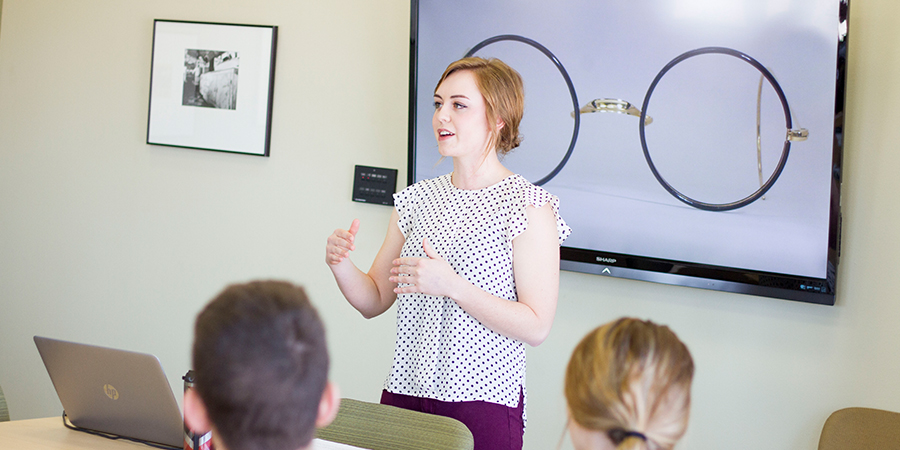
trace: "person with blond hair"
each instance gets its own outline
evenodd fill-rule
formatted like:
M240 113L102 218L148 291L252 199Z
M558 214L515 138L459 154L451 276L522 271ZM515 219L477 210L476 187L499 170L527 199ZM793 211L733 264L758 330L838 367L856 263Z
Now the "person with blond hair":
M559 215L559 199L504 167L499 158L520 144L519 126L524 110L524 90L521 75L500 60L471 57L451 63L438 82L434 92L433 130L441 158L453 158L453 173L419 182L394 195L395 206L384 242L368 272L362 272L349 259L360 224L355 219L348 230L338 229L326 240L326 261L347 301L366 318L377 317L397 302L397 333L393 365L384 385L381 403L452 417L464 423L473 433L476 450L521 449L524 429L525 378L525 345L538 346L549 334L556 310L559 280L559 246L571 231Z
M688 349L668 327L633 318L622 318L601 326L586 335L575 348L568 364L565 376L565 395L569 412L568 428L574 447L578 450L639 450L671 450L685 433L689 419L691 383L694 371L693 360Z

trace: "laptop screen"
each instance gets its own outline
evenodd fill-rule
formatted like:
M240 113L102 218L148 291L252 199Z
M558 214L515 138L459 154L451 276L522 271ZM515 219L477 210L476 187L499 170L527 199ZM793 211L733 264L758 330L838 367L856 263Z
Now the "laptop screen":
M72 424L79 427L111 434L178 447L183 446L183 420L174 395L158 359L153 355L34 336L34 340L65 412Z

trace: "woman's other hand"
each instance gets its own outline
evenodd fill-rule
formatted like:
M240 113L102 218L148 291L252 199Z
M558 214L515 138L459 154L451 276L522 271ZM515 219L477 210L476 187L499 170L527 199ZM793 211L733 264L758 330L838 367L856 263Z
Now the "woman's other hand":
M397 286L393 291L398 294L407 293L423 293L427 295L444 296L453 298L456 291L457 283L462 280L455 272L446 260L441 257L433 248L426 238L422 243L426 257L408 257L398 258L393 261L393 266L389 280L393 283L403 284L405 286Z

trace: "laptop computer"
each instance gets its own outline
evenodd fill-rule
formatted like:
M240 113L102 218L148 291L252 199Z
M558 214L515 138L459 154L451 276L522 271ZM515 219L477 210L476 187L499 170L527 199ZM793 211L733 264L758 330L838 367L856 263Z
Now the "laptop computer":
M34 340L69 421L75 426L95 431L181 448L183 447L183 419L171 388L158 359L153 355L71 342L35 336Z

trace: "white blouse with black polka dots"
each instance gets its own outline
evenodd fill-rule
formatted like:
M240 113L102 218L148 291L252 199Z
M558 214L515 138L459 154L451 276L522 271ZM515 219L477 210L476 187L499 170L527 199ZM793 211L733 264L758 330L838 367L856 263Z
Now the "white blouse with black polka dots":
M526 206L540 207L550 202L557 221L558 236L560 245L572 231L558 214L559 199L517 175L512 175L491 186L476 190L463 190L454 186L449 175L419 182L393 195L399 216L399 227L406 239L400 257L426 257L421 243L426 236L435 250L449 263L456 273L490 294L515 302L517 297L513 270L513 239L527 228ZM385 383L385 389L393 393L449 401L486 401L513 407L518 407L520 390L525 384L525 350L523 342L504 336L487 328L463 310L450 298L415 293L398 295L397 336L392 370Z

